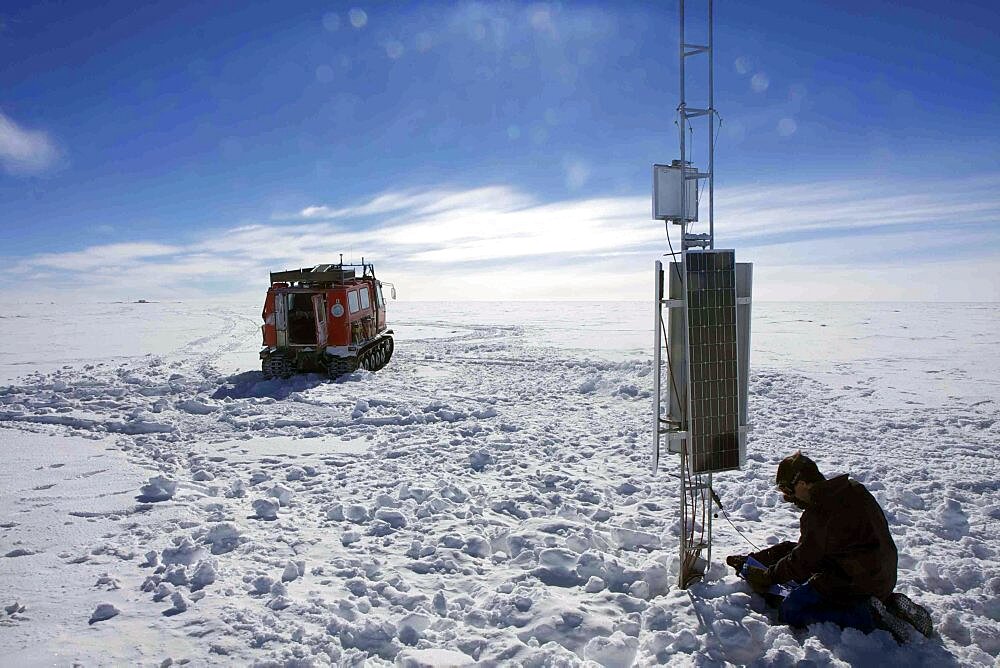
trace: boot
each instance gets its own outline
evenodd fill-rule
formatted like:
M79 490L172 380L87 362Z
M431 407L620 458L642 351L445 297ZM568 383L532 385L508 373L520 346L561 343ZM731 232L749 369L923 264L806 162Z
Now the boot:
M888 631L900 645L905 644L910 639L910 624L892 614L881 600L876 597L872 596L869 601L869 605L875 626L880 629Z
M916 603L903 594L898 592L890 595L886 600L886 608L894 615L908 622L922 634L926 637L931 637L933 633L933 624L929 612L922 606Z
M741 576L744 565L747 559L747 555L731 555L726 558L726 564L735 569L737 576Z

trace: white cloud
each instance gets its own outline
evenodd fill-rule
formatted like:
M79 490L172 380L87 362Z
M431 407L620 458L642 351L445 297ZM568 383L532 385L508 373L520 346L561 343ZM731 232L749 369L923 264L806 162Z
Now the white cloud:
M97 245L74 252L40 254L15 264L8 272L39 272L35 281L61 289L149 297L227 293L254 294L262 292L269 270L347 259L376 261L380 276L396 283L404 297L412 299L647 299L653 260L667 252L663 223L650 220L648 197L589 198L542 203L507 185L466 189L388 191L354 204L308 206L291 220L213 230L182 244L124 243ZM739 259L755 262L757 299L1000 299L1000 199L996 194L1000 176L963 181L905 183L835 182L767 187L750 185L717 192L717 245L737 248Z
M940 224L942 233L953 224L1000 224L1000 174L975 179L904 182L861 180L789 185L754 185L718 190L716 197L716 209L723 218L727 236L743 239L766 233L785 234L808 231L832 233L871 227Z
M361 204L344 207L331 207L323 205L305 207L296 216L305 219L347 219L391 213L410 215L424 215L436 212L459 208L469 205L490 209L498 207L509 208L529 205L532 201L527 197L506 186L490 186L463 190L450 191L437 189L411 190L382 193Z
M51 138L43 131L26 129L14 122L11 118L0 112L0 162L8 173L16 175L38 174L47 170L56 164L59 156L57 148Z
M164 256L174 254L180 251L179 247L153 243L117 243L90 247L76 252L39 254L30 260L31 265L76 272L104 269L118 269Z
M648 208L648 202L641 198L615 198L560 202L513 210L482 213L472 208L449 211L388 230L389 239L399 244L431 244L432 248L414 253L413 260L443 263L494 260L515 260L546 255L602 254L653 242L661 235L654 221L644 220L640 212Z

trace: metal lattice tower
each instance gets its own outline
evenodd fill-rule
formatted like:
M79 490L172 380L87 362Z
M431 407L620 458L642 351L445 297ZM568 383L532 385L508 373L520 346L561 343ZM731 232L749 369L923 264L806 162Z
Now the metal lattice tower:
M670 166L679 187L679 207L674 207L676 214L659 215L657 203L657 166L654 166L654 215L681 227L681 247L667 267L676 271L677 280L665 275L662 261L656 261L654 346L654 434L652 465L654 474L658 466L660 443L666 440L667 451L679 455L680 492L679 563L678 586L684 588L704 575L711 560L712 505L712 475L692 475L690 457L692 394L688 387L691 376L690 358L688 286L687 282L688 250L692 248L714 249L714 149L716 112L714 104L713 0L703 0L707 5L707 38L704 44L687 43L686 36L685 0L679 0L679 102L677 109L680 160ZM707 103L700 107L688 107L686 61L693 57L707 57ZM708 170L701 173L691 165L687 136L692 119L707 119L708 153ZM661 351L666 338L683 339L684 360L679 387L668 347L669 386L663 388ZM688 226L698 219L698 183L708 179L708 234L688 234ZM663 307L682 313L677 329L671 322L671 337L667 336ZM665 388L668 396L666 417L661 409L662 392Z
M707 119L708 159L707 171L686 174L684 178L697 180L708 179L708 221L709 229L707 236L699 235L688 238L686 227L690 221L682 219L674 222L680 224L682 229L682 250L697 246L714 248L714 173L715 129L716 111L714 107L714 49L713 0L703 0L707 5L707 37L706 44L692 44L685 41L686 23L685 0L679 0L679 103L677 108L681 165L689 165L686 131L690 128L690 119L703 118ZM707 56L707 105L703 107L687 107L687 59L696 56ZM682 210L686 210L688 191L686 187L682 192Z

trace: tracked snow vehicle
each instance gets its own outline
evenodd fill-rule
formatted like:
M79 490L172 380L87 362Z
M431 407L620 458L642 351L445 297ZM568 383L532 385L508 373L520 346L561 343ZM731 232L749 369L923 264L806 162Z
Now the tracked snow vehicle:
M320 372L335 378L360 368L376 371L384 367L391 358L394 349L393 332L387 326L383 283L376 278L373 265L362 260L362 264L323 264L312 267L270 273L270 283L263 310L263 347L260 353L265 378L287 377L300 372ZM395 289L390 283L390 288L395 299Z

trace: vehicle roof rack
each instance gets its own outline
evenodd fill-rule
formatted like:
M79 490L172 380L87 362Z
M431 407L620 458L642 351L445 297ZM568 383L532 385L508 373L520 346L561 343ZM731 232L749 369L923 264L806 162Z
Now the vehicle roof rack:
M356 274L355 268L346 268L339 265L319 265L311 268L304 268L274 272L270 272L270 280L272 284L278 282L320 284L328 284L341 285L347 280L355 278Z

